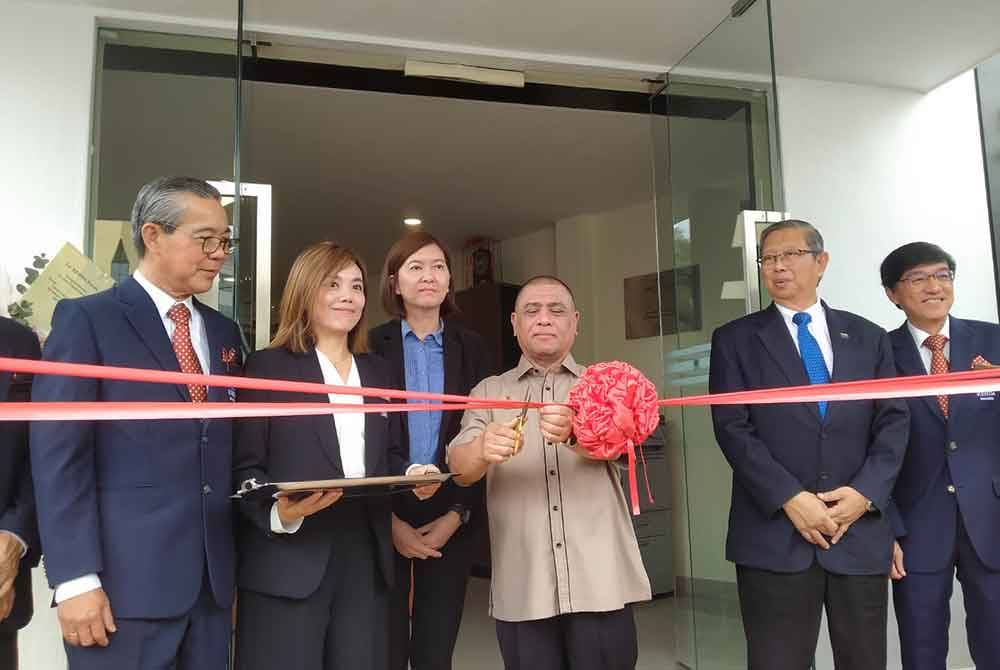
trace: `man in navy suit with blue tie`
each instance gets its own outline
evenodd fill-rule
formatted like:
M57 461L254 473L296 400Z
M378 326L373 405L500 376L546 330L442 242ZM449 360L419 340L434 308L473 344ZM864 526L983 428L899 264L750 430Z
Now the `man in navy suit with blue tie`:
M47 578L52 586L71 670L170 668L184 670L225 668L228 662L235 564L229 495L233 489L231 420L179 420L147 421L38 422L31 427L30 452ZM197 373L234 374L240 359L240 337L236 324L192 297L210 289L233 245L218 191L201 180L170 176L148 183L139 193L132 212L133 236L141 261L134 275L108 291L58 303L43 357L47 360ZM226 389L39 375L35 380L33 399L41 401L129 401L218 402L230 399Z
M892 573L895 609L899 627L903 666L907 670L945 670L948 650L951 595L956 574L962 585L969 650L977 668L1000 668L1000 402L994 393L910 398L911 427L908 449L893 495L899 520ZM898 373L905 376L968 370L979 365L1000 363L1000 328L995 324L950 317L954 296L955 259L940 247L926 242L913 242L892 251L881 264L881 279L888 298L906 313L906 321L891 333Z
M734 472L726 557L735 565L750 670L803 670L811 665L825 606L836 667L854 670L884 670L886 663L888 580L894 534L884 511L905 452L909 416L903 400L715 406L712 410L716 438ZM712 337L709 390L714 393L891 377L895 375L891 344L884 330L857 315L831 308L818 299L817 287L830 261L819 232L807 221L789 220L770 225L762 232L760 262L763 278L774 303L766 309L721 326Z

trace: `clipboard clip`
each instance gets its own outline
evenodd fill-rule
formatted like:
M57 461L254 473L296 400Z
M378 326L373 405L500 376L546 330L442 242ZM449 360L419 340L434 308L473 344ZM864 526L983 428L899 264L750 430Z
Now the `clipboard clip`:
M514 445L513 455L517 455L523 447L524 442L523 435L528 409L528 405L530 398L531 390L529 386L526 392L524 400L524 405L517 419L514 429L517 434Z
M266 486L257 482L256 478L251 478L246 480L240 485L238 490L229 499L239 500L246 495L265 487Z

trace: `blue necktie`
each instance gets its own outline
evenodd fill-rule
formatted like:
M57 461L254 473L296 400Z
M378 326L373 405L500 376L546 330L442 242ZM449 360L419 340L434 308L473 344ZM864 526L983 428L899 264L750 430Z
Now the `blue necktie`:
M811 384L822 384L829 383L830 379L829 372L817 341L809 331L808 326L812 319L811 315L805 312L799 312L794 315L792 320L797 325L797 336L800 354L808 377ZM821 419L825 419L827 401L819 401L818 406Z

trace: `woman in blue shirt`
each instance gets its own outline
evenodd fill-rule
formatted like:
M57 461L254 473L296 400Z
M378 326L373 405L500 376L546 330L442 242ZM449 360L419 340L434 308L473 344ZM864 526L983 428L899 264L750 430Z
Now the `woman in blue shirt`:
M390 598L390 670L432 670L449 670L462 615L467 581L475 552L476 530L482 528L485 505L482 485L466 489L449 482L432 498L421 502L412 496L396 496L393 509L392 537L396 552L396 583ZM382 272L382 305L395 318L371 331L371 349L390 362L406 390L465 395L482 379L492 373L482 337L447 317L455 311L450 258L444 246L428 233L414 232L397 241L388 253ZM403 422L403 443L408 448L411 462L436 464L445 472L445 446L459 432L461 412L410 412ZM409 604L411 574L413 590L412 614Z

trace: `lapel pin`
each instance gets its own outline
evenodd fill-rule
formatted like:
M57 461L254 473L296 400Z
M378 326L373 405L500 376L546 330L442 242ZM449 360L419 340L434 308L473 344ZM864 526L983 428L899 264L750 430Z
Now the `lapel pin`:
M850 337L848 333L844 332L840 332L839 335L842 340L848 340Z

